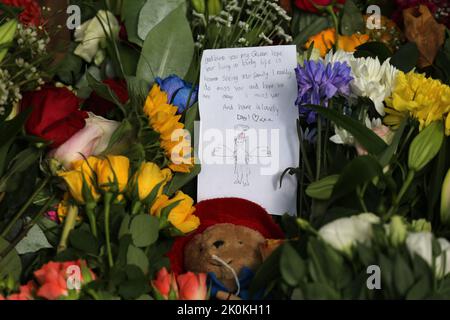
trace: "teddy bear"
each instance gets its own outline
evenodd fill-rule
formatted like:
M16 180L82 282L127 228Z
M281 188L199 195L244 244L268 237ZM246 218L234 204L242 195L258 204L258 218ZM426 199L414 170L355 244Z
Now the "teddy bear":
M284 236L280 228L272 219L265 209L257 204L247 200L238 198L220 198L201 201L196 206L196 214L200 219L200 226L194 233L176 240L169 254L172 270L177 273L189 271L208 274L211 285L211 296L221 299L249 299L248 288L256 270L275 247L279 245Z

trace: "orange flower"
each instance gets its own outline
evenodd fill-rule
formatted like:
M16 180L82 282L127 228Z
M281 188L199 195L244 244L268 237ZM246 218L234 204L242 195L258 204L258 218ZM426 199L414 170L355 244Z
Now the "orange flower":
M18 301L29 300L34 300L33 295L34 291L36 290L36 286L34 282L33 281L29 281L26 285L21 286L20 289L19 293L12 294L9 296L5 298L0 295L0 300L14 300Z
M178 289L174 274L172 273L169 274L166 268L164 267L159 270L157 274L156 279L151 282L154 291L156 296L156 299L161 300L166 300L170 299L171 300L178 299Z
M86 263L81 260L76 261L62 262L50 262L46 264L40 269L34 272L35 277L40 286L36 293L38 297L50 300L54 300L62 298L69 295L69 289L67 286L69 276L76 276L75 274L71 274L69 267L75 266L80 268L79 279L80 283L86 283L95 278L95 276L89 269L89 273L83 273L83 268L86 267Z
M178 276L177 280L179 288L179 296L180 300L206 300L208 297L206 282L206 274L202 273L198 274L194 274L193 272L188 272Z
M323 58L329 50L333 48L336 43L336 32L334 28L328 28L309 38L305 45L307 49L314 43L314 47L320 51L320 54ZM337 48L349 52L354 52L357 46L361 45L369 40L369 36L365 34L354 34L350 36L338 35Z

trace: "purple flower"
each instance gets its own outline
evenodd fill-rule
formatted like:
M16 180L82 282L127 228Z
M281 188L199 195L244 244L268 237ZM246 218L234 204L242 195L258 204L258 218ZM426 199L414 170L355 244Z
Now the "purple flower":
M168 94L168 102L177 107L178 107L178 113L182 113L185 110L193 105L197 101L198 95L198 87L193 88L192 85L186 82L174 74L164 79L158 78L154 79L160 87L160 88Z
M337 95L348 95L350 92L349 84L353 79L350 74L352 69L345 63L338 62L325 64L321 61L316 61L305 61L304 66L298 65L295 70L297 79L298 89L298 97L295 104L299 106L299 111L302 116L306 117L306 121L310 124L315 122L317 117L315 112L304 105L310 104L327 106L330 99Z

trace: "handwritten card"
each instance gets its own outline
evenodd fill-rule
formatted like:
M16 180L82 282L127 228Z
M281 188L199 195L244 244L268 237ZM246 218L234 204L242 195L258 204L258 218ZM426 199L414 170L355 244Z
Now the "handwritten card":
M286 175L280 188L279 180L283 171L289 167L298 167L299 148L296 121L299 112L295 106L297 87L295 75L296 59L296 46L273 46L268 47L220 49L204 51L202 59L199 91L200 129L198 154L202 167L198 180L198 200L222 197L240 197L256 202L265 208L272 214L296 213L296 180L294 176Z

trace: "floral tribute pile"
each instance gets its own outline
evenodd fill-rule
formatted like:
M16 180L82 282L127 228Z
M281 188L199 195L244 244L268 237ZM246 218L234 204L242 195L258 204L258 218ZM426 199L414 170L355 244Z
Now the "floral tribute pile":
M173 0L140 0L126 5L123 0L69 2L79 7L80 16L66 16L66 5L61 1L47 1L45 6L35 0L0 0L0 300L121 299L211 299L211 280L216 276L200 272L174 273L168 254L176 240L193 233L202 223L196 212L196 177L202 168L194 161L194 122L199 120L197 97L200 65L203 49L293 44L297 47L298 65L295 71L298 87L296 104L285 108L298 108L299 168L286 168L285 173L298 177L297 211L275 220L283 230L286 239L278 240L245 284L234 293L244 289L248 298L285 299L399 299L450 298L450 37L450 7L448 1L430 0ZM368 286L369 265L381 269L380 278ZM216 257L217 263L228 267L232 282L239 277L227 263ZM79 26L70 29L70 23L79 19Z

